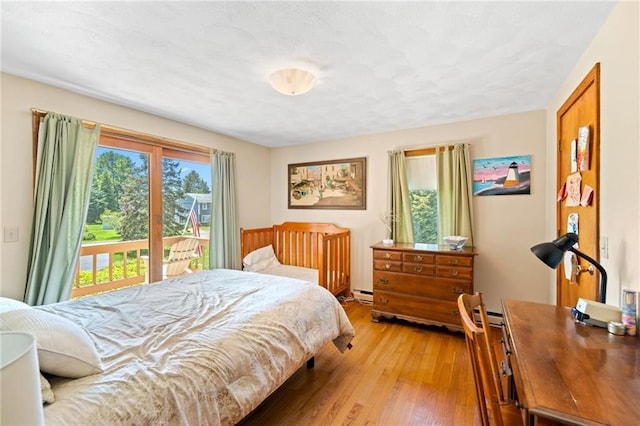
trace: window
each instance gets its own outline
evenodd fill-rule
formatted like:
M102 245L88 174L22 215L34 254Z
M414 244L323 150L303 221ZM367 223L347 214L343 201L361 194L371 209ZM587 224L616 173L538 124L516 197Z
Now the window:
M437 179L436 170L435 153L415 155L408 151L406 154L406 164L413 222L414 240L417 243L438 244L438 216L437 193Z
M210 194L211 178L209 161L210 149L160 137L153 136L102 125L98 146L90 200L80 254L80 259L71 297L80 297L85 295L158 280L162 278L164 247L188 236L200 237L202 263L199 268L206 267L206 257L208 249L208 227L200 227L197 219L187 222L193 207L191 203L184 205L185 193L192 192ZM32 114L32 131L34 154L37 150L40 120L47 113L33 109ZM84 127L93 127L94 123L83 121ZM36 162L34 157L33 172L35 177Z
M188 222L192 205L187 200L186 193L210 193L211 177L208 153L198 152L197 146L192 150L186 147L177 148L168 145L162 140L149 137L143 140L103 131L96 154L96 163L86 229L113 228L115 240L126 242L143 242L148 249L150 264L148 276L149 282L159 280L165 239L186 234L197 236L193 224ZM86 234L82 245L103 240Z

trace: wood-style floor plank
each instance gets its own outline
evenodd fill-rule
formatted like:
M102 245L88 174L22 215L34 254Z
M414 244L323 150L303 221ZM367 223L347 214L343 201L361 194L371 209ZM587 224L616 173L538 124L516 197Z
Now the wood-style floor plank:
M344 307L356 331L352 350L342 354L331 344L326 345L315 358L314 369L301 368L288 381L242 422L242 426L265 425L319 425L480 425L480 420L476 403L471 369L463 334L436 327L428 327L397 321L371 322L371 307L351 301Z

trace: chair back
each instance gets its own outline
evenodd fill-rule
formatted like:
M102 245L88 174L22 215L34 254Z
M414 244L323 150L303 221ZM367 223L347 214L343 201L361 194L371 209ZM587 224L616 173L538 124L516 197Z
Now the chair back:
M474 295L466 294L461 294L457 301L468 350L471 361L475 384L477 399L483 425L504 425L500 406L508 403L504 394L497 362L490 334L489 323L485 307L482 298L482 293L475 293ZM477 308L479 312L479 321L476 317L474 312Z
M190 239L182 240L172 245L167 259L163 261L164 274L167 278L184 274L185 273L191 272L189 268L190 262L196 257L195 253L198 247L199 243L197 239L188 238Z

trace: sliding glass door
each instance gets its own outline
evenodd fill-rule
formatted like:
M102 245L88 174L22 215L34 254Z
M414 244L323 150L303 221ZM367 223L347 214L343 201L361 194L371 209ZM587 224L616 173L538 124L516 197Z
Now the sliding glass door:
M211 176L208 155L165 147L157 144L102 134L96 156L92 190L78 269L78 282L74 286L72 297L80 296L127 286L157 281L163 279L163 259L167 254L171 245L185 238L192 237L198 239L201 247L194 258L194 268L201 269L206 268L205 255L208 251L208 239L211 203Z

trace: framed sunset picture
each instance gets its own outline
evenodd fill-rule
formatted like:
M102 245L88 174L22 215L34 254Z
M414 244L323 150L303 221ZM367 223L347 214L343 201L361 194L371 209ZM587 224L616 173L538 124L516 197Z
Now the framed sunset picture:
M522 155L520 156L499 157L473 160L473 194L478 196L495 195L503 195L530 194L531 155Z

